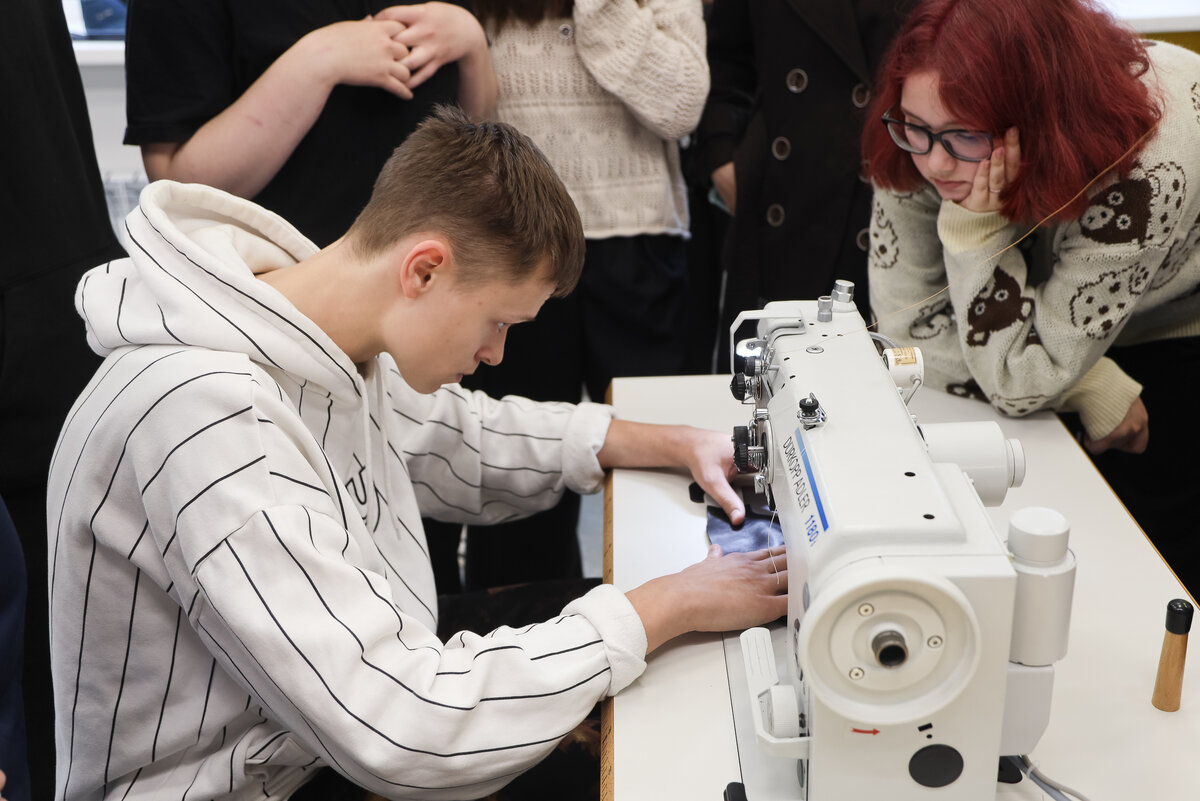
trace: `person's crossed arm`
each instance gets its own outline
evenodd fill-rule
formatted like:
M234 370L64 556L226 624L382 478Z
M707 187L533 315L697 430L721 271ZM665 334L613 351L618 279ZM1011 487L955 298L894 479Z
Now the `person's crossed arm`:
M275 177L320 115L335 85L377 87L403 100L412 100L413 90L448 62L460 63L459 102L471 117L485 117L495 108L496 86L483 29L470 11L447 3L433 2L418 5L390 7L365 19L340 21L311 31L283 53L239 98L183 142L153 143L141 146L147 178L203 183L252 199Z

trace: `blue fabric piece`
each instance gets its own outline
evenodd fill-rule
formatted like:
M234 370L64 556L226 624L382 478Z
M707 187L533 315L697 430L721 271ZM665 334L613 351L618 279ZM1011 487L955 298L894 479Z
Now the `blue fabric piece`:
M784 545L784 540L782 530L777 518L772 515L761 515L748 506L743 524L735 527L731 524L728 517L720 507L708 505L707 531L710 543L720 545L725 553L754 551Z

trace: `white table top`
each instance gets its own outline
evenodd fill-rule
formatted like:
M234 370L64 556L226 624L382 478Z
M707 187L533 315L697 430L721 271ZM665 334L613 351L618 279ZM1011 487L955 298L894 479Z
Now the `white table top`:
M1058 663L1050 725L1032 757L1047 775L1086 794L1093 801L1127 801L1138 798L1179 800L1200 798L1200 653L1194 653L1184 679L1181 710L1168 714L1150 704L1163 638L1166 603L1175 597L1190 598L1054 414L1043 413L1020 419L1002 417L983 404L926 389L910 404L920 422L994 419L1024 446L1028 467L1023 486L1011 490L1004 505L990 511L1001 532L1014 509L1034 505L1055 507L1071 521L1071 547L1079 561L1068 655ZM722 637L697 634L678 639L651 655L645 675L613 700L613 797L617 800L719 799L727 783L742 780L742 763L754 764L754 754L739 758ZM700 560L706 553L705 509L688 498L686 475L666 470L617 470L611 483L612 582L623 590ZM692 376L675 378L632 378L613 381L612 400L619 415L630 420L698 425L724 430L748 422L749 411L730 396L727 376ZM998 789L1002 799L1044 799L1030 781Z

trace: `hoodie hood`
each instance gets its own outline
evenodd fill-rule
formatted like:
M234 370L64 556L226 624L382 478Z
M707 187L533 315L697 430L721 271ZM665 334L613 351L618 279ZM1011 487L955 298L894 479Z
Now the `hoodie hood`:
M280 369L320 386L346 401L361 397L363 385L353 362L317 325L301 314L283 295L254 275L289 266L318 252L317 247L281 217L251 202L207 186L158 180L142 190L138 206L127 216L122 239L129 257L93 269L85 274L76 291L76 308L86 324L89 345L102 356L128 346L181 344L243 354L268 369Z

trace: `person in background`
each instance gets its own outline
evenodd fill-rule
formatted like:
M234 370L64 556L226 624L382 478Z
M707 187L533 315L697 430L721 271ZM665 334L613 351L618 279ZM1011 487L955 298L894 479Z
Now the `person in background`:
M29 801L30 797L22 683L26 582L25 560L17 534L2 498L0 498L0 747L0 765L15 777L8 791L9 801ZM0 772L0 789L5 788L5 774Z
M130 0L126 49L127 126L124 143L140 146L148 178L203 183L248 198L284 216L321 247L342 234L365 204L376 176L391 152L437 104L458 102L472 117L487 117L494 104L495 84L483 31L467 9L450 3L395 4L386 0L368 0L347 4L324 0L273 0L236 4L210 0Z
M589 398L601 401L615 376L664 375L683 373L688 355L687 278L688 207L678 141L696 126L708 88L702 9L698 0L475 0L474 9L488 31L498 86L496 116L531 137L561 176L581 216L587 243L583 278L571 296L550 301L534 323L514 331L504 365L482 371L467 383L493 394L522 394L538 400L578 401L585 389ZM470 529L467 536L466 577L469 590L541 578L578 575L581 569L577 539L561 535L577 528L579 498L568 496L552 513L522 525L520 532Z
M217 189L165 181L150 184L126 222L132 257L86 274L76 296L92 345L107 357L67 418L51 470L53 646L60 744L59 801L79 799L250 798L480 797L496 790L543 759L601 699L627 687L645 669L645 655L684 631L736 629L774 619L787 609L787 570L782 551L721 555L719 547L693 566L626 591L600 584L542 623L436 637L439 611L420 515L484 523L552 505L565 487L596 492L608 466L685 467L737 522L745 509L731 485L733 449L726 433L613 419L611 406L490 398L456 384L465 374L503 359L509 330L535 317L548 296L569 293L583 269L583 232L574 204L549 164L529 139L504 123L475 123L448 107L422 123L386 164L367 205L346 234L322 250L274 213ZM556 786L527 797L555 797Z
M321 247L344 233L365 203L380 169L392 152L439 103L458 103L474 118L485 118L494 110L496 87L485 36L476 18L460 4L366 0L349 6L329 0L275 1L244 3L131 0L126 62L128 116L125 143L141 145L148 177L205 183L251 199L280 214ZM449 594L461 589L457 563L458 527L449 526L454 536L430 537L440 587Z
M714 190L709 172L698 163L699 142L697 132L693 132L680 141L681 163L688 190L689 226L690 235L687 253L688 274L687 325L688 356L683 369L688 374L713 373L716 368L716 351L722 338L720 312L723 279L722 248L731 219L728 209L713 201ZM706 39L711 38L708 23L713 0L703 0L702 7L706 25Z
M84 270L124 255L110 223L80 74L60 1L15 0L5 4L0 32L0 98L6 115L1 129L0 236L4 250L0 266L0 490L19 536L28 588L25 604L23 694L29 765L28 786L21 766L1 765L10 775L9 793L14 799L31 790L32 798L45 799L53 793L55 750L46 596L46 477L57 434L73 400L99 362L82 339L82 330L72 312L73 290Z
M1140 40L1095 3L1082 0L926 0L912 13L883 64L862 148L876 192L871 234L870 299L880 332L924 352L927 382L958 394L985 400L1006 414L1019 415L1046 408L1077 412L1082 441L1117 494L1190 590L1200 592L1200 538L1189 535L1200 468L1194 456L1200 441L1188 394L1178 386L1200 368L1200 184L1200 55L1173 45Z
M829 294L838 278L853 281L858 288L855 298L867 317L867 253L871 192L860 165L860 136L877 66L912 1L864 0L819 3L779 2L775 0L713 0L709 18L707 54L712 86L697 132L696 166L711 177L718 202L733 214L723 246L724 277L717 351L718 372L729 370L728 329L738 313L777 300L812 299Z

